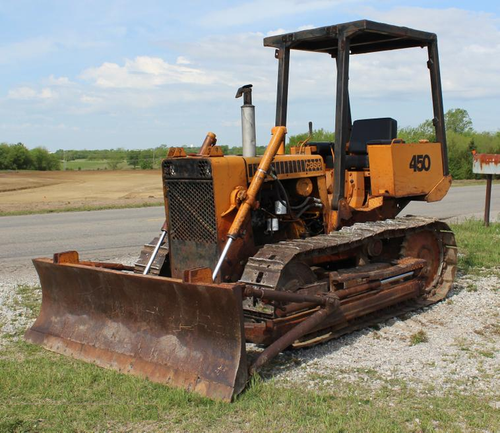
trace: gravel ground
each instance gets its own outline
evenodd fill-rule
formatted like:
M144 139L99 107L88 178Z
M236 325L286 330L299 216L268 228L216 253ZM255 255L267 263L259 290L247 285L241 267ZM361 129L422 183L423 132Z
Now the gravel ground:
M402 382L423 392L438 394L451 389L470 394L497 395L500 388L500 366L499 359L500 337L500 274L486 276L459 276L447 299L433 306L408 314L402 319L395 318L380 324L377 329L369 328L312 348L281 354L274 367L267 370L266 375L270 374L279 381L299 383L308 388L334 384L337 378L352 382L363 382L365 386L376 388L395 380L396 386ZM427 341L415 344L411 337L422 331Z
M30 261L26 261L25 263L13 265L9 264L5 265L0 262L0 348L7 343L6 335L16 340L17 336L21 330L27 329L31 324L32 319L29 318L29 313L28 309L22 306L21 299L17 292L17 287L25 285L33 286L34 295L41 300L41 292L38 277L34 267ZM135 255L129 255L117 258L105 256L92 258L97 261L104 261L117 262L129 265L133 265L138 256Z
M265 376L274 377L278 383L298 383L308 388L334 385L336 378L376 388L388 383L399 384L404 383L423 392L439 394L449 389L458 390L465 393L495 395L500 387L500 365L499 361L500 333L500 269L485 276L459 276L450 294L446 300L428 308L407 315L402 319L392 319L380 324L379 329L368 328L316 347L282 354L264 372ZM18 333L30 325L27 310L20 304L16 289L17 285L35 285L39 282L32 264L21 265L0 267L0 347L8 341L4 336ZM132 265L136 257L126 256L109 260ZM424 342L412 345L412 336L424 331ZM38 289L35 296L41 296Z

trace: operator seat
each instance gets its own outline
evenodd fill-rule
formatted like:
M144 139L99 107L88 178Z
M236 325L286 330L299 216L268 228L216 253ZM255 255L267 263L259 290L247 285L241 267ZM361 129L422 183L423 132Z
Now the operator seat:
M369 167L367 148L367 144L390 144L393 139L397 138L397 120L390 118L374 118L370 119L362 119L354 121L352 127L350 140L348 149L349 153L346 157L346 169L362 170Z

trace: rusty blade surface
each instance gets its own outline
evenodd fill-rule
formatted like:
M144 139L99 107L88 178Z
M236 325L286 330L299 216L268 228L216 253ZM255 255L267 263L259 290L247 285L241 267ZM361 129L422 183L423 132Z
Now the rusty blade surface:
M153 381L189 390L210 398L229 401L244 388L247 378L247 366L243 325L241 286L184 283L179 280L133 274L79 264L55 264L49 259L34 259L34 264L39 275L42 288L42 306L40 314L33 326L26 332L25 339L48 349L105 367L147 378Z

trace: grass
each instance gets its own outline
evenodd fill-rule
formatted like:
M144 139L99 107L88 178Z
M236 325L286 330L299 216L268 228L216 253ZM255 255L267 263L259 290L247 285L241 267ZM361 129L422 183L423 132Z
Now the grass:
M117 209L140 208L155 207L164 205L163 201L159 201L157 202L148 202L125 204L96 205L89 205L70 207L66 207L54 209L23 210L21 211L8 211L4 212L0 211L0 217L7 216L13 216L54 213L69 212L91 211L102 210Z
M345 432L404 432L440 430L454 432L480 430L498 431L500 425L488 398L457 393L440 396L431 396L412 391L402 384L388 384L377 390L335 379L335 373L325 379L334 379L334 386L322 386L309 390L299 386L284 386L277 381L254 380L246 391L232 404L216 402L182 391L121 374L48 352L38 347L22 342L12 343L0 360L0 431L20 432L99 431L202 431L225 432L235 431L250 432L261 431L276 432L287 431L308 432L312 431Z
M428 341L428 338L426 332L423 330L421 330L415 333L410 336L410 344L412 345L416 345L422 343L424 343Z
M451 227L455 235L459 251L459 269L465 273L477 273L479 268L485 268L487 269L498 268L500 261L500 223L497 222L491 223L489 227L485 227L482 221L471 219L459 224L452 224Z

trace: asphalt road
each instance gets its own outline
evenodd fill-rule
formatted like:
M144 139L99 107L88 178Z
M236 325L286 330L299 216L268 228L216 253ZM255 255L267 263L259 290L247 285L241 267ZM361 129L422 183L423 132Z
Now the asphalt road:
M142 245L158 235L164 219L163 206L153 208L123 209L86 212L78 212L6 217L0 217L0 265L28 265L32 257L49 257L55 252L74 250L79 251L83 259L106 260L124 256L137 257ZM443 201L435 203L411 203L402 214L424 215L447 219L461 219L469 217L483 218L485 191L485 186L453 187ZM500 213L500 185L493 186L491 220L498 218Z
M107 260L134 253L138 256L142 245L158 235L164 220L164 207L153 207L151 208L138 208L95 211L61 213L7 217L0 217L0 264L15 264L23 262L29 263L30 259L36 257L51 257L53 253L71 250L78 250L83 259Z

